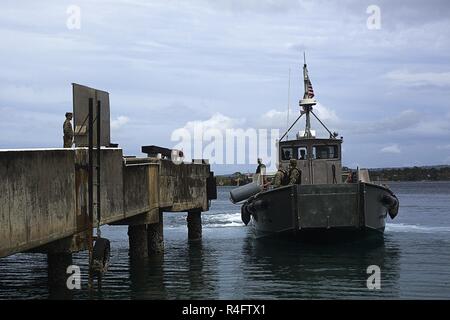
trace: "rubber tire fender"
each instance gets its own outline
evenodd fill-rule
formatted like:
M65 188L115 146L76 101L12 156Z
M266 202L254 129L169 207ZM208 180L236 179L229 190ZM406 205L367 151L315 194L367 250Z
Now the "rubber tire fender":
M251 219L251 215L247 208L248 203L246 203L242 205L241 210L241 218L244 224L247 226Z
M100 275L104 274L107 270L109 265L110 257L110 240L103 238L98 238L95 242L93 249L92 258L91 272L95 274Z

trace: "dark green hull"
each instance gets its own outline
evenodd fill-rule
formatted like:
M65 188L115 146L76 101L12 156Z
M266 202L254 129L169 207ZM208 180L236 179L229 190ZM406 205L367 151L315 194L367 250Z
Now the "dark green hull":
M385 228L385 222L388 214L395 218L398 207L398 201L391 191L385 187L361 182L350 184L302 185L293 185L262 192L248 200L242 207L243 221L251 217L251 223L257 237L263 237L277 235L285 235L299 237L304 239L329 240L382 235Z

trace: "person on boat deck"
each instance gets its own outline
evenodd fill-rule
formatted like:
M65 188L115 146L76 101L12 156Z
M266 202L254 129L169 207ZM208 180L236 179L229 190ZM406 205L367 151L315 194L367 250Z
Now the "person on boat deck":
M290 161L289 168L289 184L301 184L301 172L297 167L297 162L295 159L291 159Z
M274 178L273 188L278 188L282 186L287 184L288 173L287 172L282 166L280 163L278 166L278 170L275 175Z
M261 158L259 158L257 159L258 165L255 174L255 179L256 183L260 185L264 185L265 184L265 180L264 177L266 173L266 167L263 163Z

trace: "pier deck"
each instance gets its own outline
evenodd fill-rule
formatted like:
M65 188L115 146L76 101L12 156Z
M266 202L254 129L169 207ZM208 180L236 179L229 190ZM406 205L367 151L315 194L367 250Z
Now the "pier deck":
M87 148L64 149L0 150L0 258L17 253L31 250L37 252L74 252L86 249L86 239L84 235L98 224L94 215L92 225L89 218L88 205L88 172L86 168L88 156ZM161 223L161 212L174 212L185 211L194 214L209 210L209 200L214 197L215 185L212 187L212 173L208 164L202 163L183 163L178 165L169 160L163 160L155 158L132 158L124 157L121 148L101 148L101 224L150 225Z

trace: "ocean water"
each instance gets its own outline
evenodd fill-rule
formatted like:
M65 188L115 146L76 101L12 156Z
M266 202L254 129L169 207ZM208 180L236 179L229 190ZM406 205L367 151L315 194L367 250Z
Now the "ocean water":
M240 219L240 206L231 204L228 198L230 187L219 187L218 200L213 201L211 210L203 214L203 239L199 242L187 241L186 213L164 213L165 253L137 263L131 262L128 256L127 228L122 226L105 226L102 230L102 235L110 239L112 248L110 269L104 278L101 287L94 290L87 290L87 253L74 253L74 264L80 266L82 273L82 290L74 290L66 296L48 290L46 254L20 254L0 259L0 299L35 299L60 298L83 299L384 299L450 299L450 182L399 182L389 184L400 200L399 216L394 220L389 219L383 241L376 244L362 241L326 244L303 244L285 240L260 241L254 238L250 228L243 225ZM373 265L380 266L380 289L372 290L367 289L367 267Z

